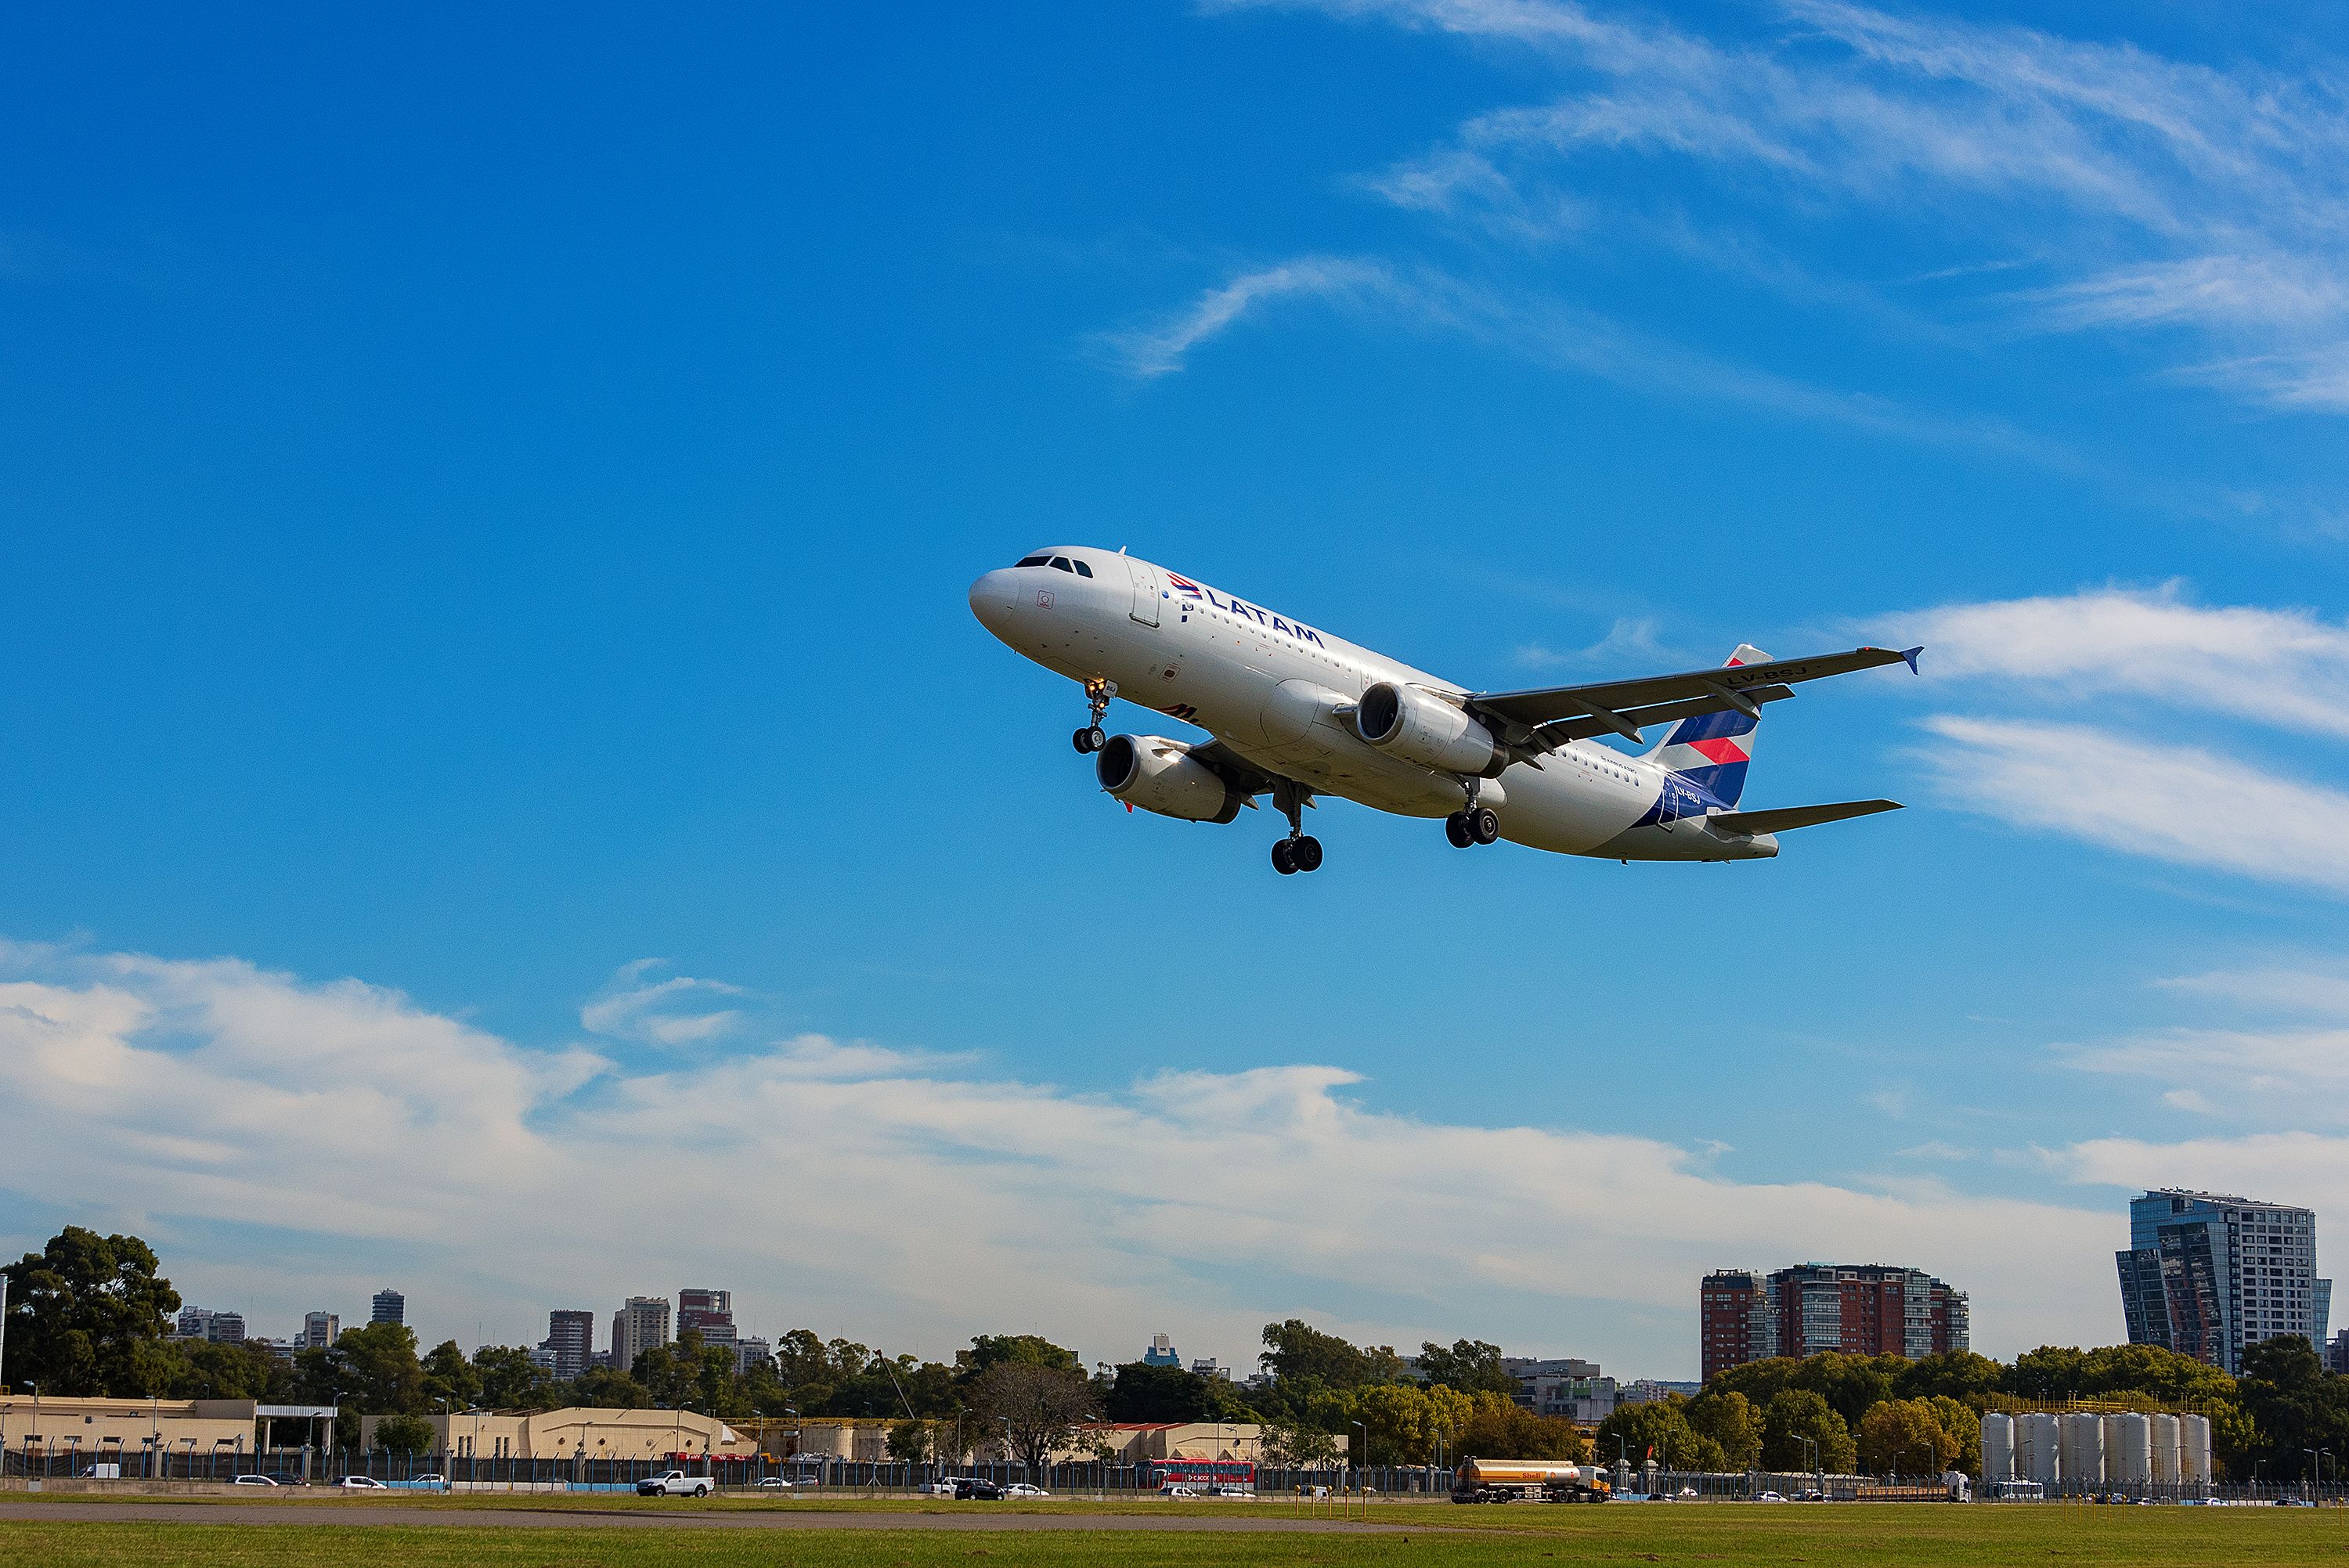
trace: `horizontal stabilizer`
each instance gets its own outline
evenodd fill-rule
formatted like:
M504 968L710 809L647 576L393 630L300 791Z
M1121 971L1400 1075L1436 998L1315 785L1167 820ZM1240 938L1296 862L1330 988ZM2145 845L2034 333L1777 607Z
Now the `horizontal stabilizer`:
M1884 799L1870 799L1764 810L1718 813L1707 817L1707 825L1722 831L1751 835L1778 832L1900 809L1903 803Z

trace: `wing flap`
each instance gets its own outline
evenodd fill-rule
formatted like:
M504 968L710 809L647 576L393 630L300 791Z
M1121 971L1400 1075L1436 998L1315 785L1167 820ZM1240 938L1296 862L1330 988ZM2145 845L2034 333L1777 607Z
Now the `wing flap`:
M1920 648L1899 651L1871 646L1809 657L1723 666L1636 679L1471 696L1466 701L1474 710L1529 729L1568 719L1591 723L1592 709L1628 717L1630 711L1671 705L1694 704L1675 717L1739 707L1760 697L1758 688L1780 686L1897 663L1914 664ZM1614 727L1600 721L1593 735Z
M1902 809L1902 803L1880 799L1754 810L1716 813L1704 819L1708 826L1719 830L1749 835L1774 833Z

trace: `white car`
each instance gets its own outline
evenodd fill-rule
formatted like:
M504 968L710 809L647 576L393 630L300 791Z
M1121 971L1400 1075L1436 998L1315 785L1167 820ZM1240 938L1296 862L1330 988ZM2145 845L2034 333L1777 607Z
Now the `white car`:
M1195 1487L1180 1483L1165 1483L1160 1489L1160 1495L1170 1498L1195 1498L1202 1495Z
M918 1495L940 1496L951 1499L957 1496L957 1487L952 1480L934 1480L922 1483L916 1490Z
M387 1491L391 1490L383 1482L363 1474L344 1477L337 1485L340 1490L356 1491Z
M1781 1494L1775 1491L1767 1491L1755 1497L1753 1501L1759 1502L1784 1502L1787 1500Z
M637 1481L635 1491L638 1496L680 1496L706 1497L712 1491L713 1483L709 1476L689 1476L680 1470L674 1470Z
M267 1487L274 1488L279 1483L268 1476L256 1474L236 1476L232 1482L236 1486Z
M1235 1485L1225 1485L1217 1488L1213 1495L1220 1499L1246 1500L1254 1495L1245 1489Z
M789 1480L780 1477L767 1477L755 1483L757 1489L771 1491L790 1491L793 1489L793 1483Z
M1011 1483L1002 1487L1002 1496L1006 1499L1024 1499L1049 1498L1051 1494L1047 1491L1029 1483Z

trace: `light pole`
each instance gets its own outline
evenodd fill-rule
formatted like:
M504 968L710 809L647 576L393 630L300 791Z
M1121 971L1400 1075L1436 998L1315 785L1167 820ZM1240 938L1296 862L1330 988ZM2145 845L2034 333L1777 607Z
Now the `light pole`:
M1361 1434L1361 1443L1352 1456L1354 1462L1354 1480L1357 1487L1361 1485L1368 1455L1367 1424L1360 1421L1350 1423L1351 1428Z
M330 1391L330 1418L327 1439L329 1452L336 1451L339 1447L339 1398L346 1390L335 1389Z
M42 1446L43 1473L46 1478L47 1468L47 1446L46 1437L41 1433L39 1387L38 1383L28 1381L27 1387L31 1389L33 1397L33 1430L28 1434L27 1442L28 1454L33 1441L39 1440Z

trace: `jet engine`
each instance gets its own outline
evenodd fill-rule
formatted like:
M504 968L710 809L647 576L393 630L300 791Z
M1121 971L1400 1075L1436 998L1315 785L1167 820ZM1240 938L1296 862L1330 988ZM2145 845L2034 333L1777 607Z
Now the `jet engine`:
M1400 759L1441 771L1464 775L1483 775L1496 769L1504 755L1486 728L1457 706L1418 687L1393 682L1379 682L1364 691L1356 707L1354 721L1358 734L1366 742Z
M1103 790L1133 806L1184 820L1230 823L1241 808L1244 797L1216 772L1193 758L1186 744L1162 737L1119 735L1109 738L1096 757L1096 776Z

